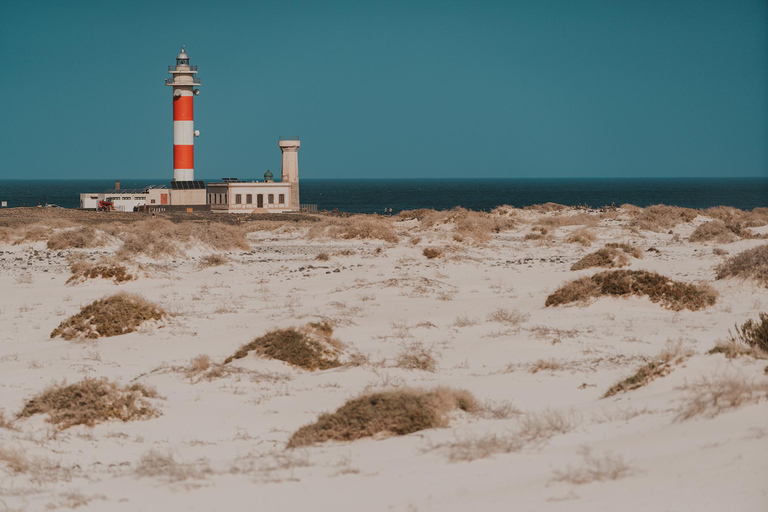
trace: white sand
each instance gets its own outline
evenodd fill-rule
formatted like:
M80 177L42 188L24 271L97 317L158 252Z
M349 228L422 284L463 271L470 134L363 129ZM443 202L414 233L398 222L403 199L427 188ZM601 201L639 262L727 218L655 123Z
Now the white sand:
M376 241L305 240L299 233L262 232L251 235L252 253L231 252L232 264L200 270L196 261L208 251L197 249L142 278L119 286L101 279L66 286L69 273L64 257L47 251L44 243L0 247L0 406L10 418L22 408L24 401L55 381L105 376L124 384L135 381L155 387L164 399L155 401L163 415L155 419L58 430L41 416L15 422L17 430L0 429L0 451L20 450L33 469L15 475L0 457L0 510L44 510L73 507L96 511L249 511L253 510L406 511L768 511L768 403L745 404L712 417L676 420L688 392L680 388L703 377L735 376L764 381L767 361L705 354L737 323L768 309L768 290L746 281L714 281L714 245L687 243L693 225L678 225L679 242L667 233L630 234L618 221L606 221L594 230L600 239L589 248L561 241L574 226L555 229L556 243L523 242L529 226L497 235L486 247L463 247L443 258L429 261L420 253L425 246L449 244L437 233L414 246L404 238L397 246ZM443 385L470 390L481 402L510 403L522 413L501 420L456 413L449 428L286 451L287 438L298 428L364 391L402 385L427 388ZM598 270L569 271L571 263L609 241L626 241L644 249L655 245L661 253L646 252L628 268L653 270L685 282L708 281L721 293L716 305L702 311L669 311L645 298L603 298L586 306L544 307L546 296L566 281ZM172 367L183 367L201 353L221 362L243 344L273 328L295 326L327 316L339 322L334 336L379 364L312 372L250 355L231 364L248 371L196 384ZM151 324L132 334L82 343L49 338L50 331L85 304L119 290L138 293L178 314L160 327ZM487 435L512 436L524 415L549 409L572 415L575 429L511 453L499 453L469 462L450 462L448 443ZM602 400L604 392L660 352L668 340L680 340L696 353L668 375L639 389ZM621 478L582 484L555 480L557 472L584 467L583 447L599 459L610 453L629 467ZM437 372L397 369L392 362L403 346L419 341L439 355ZM174 457L189 478L136 475L138 463L151 450ZM498 307L529 315L519 327L486 319ZM554 359L565 367L531 373L533 362ZM747 240L722 246L732 254L762 242ZM316 253L336 253L347 248L356 254L315 262ZM453 325L464 315L477 324L461 327Z

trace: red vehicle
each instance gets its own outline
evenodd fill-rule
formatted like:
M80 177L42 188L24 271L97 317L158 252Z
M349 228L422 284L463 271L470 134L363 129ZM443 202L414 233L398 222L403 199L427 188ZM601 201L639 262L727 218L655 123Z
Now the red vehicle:
M98 211L115 211L114 203L110 201L99 201L98 206Z

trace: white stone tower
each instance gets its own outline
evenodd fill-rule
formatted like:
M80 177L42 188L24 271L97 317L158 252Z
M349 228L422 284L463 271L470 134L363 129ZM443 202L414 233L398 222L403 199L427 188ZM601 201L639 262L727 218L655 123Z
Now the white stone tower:
M281 182L290 183L290 208L295 211L300 211L299 183L298 166L298 151L300 147L300 141L298 136L290 137L279 137L279 146L282 152Z

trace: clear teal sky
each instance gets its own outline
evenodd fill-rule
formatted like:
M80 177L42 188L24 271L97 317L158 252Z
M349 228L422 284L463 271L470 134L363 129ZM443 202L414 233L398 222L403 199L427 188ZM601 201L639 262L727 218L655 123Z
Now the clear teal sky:
M279 168L278 135L301 135L300 172L304 178L465 177L569 177L768 176L768 3L764 0L655 0L357 1L203 1L57 2L4 0L0 12L0 178L172 178L171 90L162 83L181 45L185 44L203 84L195 105L197 177L255 177Z

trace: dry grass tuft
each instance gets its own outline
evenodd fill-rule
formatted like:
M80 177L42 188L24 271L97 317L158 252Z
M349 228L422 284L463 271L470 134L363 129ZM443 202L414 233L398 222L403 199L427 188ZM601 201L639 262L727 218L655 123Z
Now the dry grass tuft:
M768 244L749 249L744 251L731 257L717 267L716 272L716 279L722 279L736 277L743 279L751 279L756 281L763 286L768 287Z
M332 338L333 326L327 322L310 323L300 328L290 328L271 331L247 344L242 346L234 355L227 358L223 364L227 364L236 359L246 357L251 350L260 356L280 360L311 371L328 369L341 366L338 356L341 350L341 342Z
M631 472L630 466L626 463L622 457L609 453L605 453L602 457L597 457L592 455L591 449L585 447L580 450L580 454L583 460L581 466L575 468L570 466L565 470L555 470L554 475L554 481L566 482L579 485L599 481L599 482L618 479L628 476Z
M692 350L683 348L682 342L672 343L668 342L666 347L651 361L641 367L631 376L619 382L607 390L603 397L606 398L620 393L624 393L644 386L657 378L663 377L669 374L674 369L675 365L680 364L693 354Z
M94 426L96 424L115 419L125 422L135 420L152 418L161 414L145 399L158 397L155 390L139 384L122 387L106 379L86 378L79 382L68 386L64 383L51 385L42 392L26 402L17 418L26 418L38 414L48 414L48 421L63 429L78 425Z
M384 217L361 215L355 215L347 217L327 217L311 226L307 234L309 238L321 238L326 237L340 239L377 239L392 243L397 243L399 238L392 227L392 220Z
M219 254L211 254L202 257L199 264L200 268L205 268L225 265L230 262L229 258L223 255Z
M435 348L432 346L426 346L420 342L407 344L398 354L395 360L395 366L399 368L420 370L424 371L433 372L437 369L437 363L435 355Z
M706 285L697 285L678 282L656 273L639 270L615 270L601 272L589 277L584 277L567 283L546 298L545 306L555 306L579 301L583 302L603 296L647 296L652 302L661 303L665 308L677 311L684 309L695 311L713 305L717 297L717 291Z
M493 234L512 229L515 225L515 217L505 210L497 209L490 213L467 210L459 206L450 210L437 211L425 209L399 212L398 218L405 220L415 219L419 221L419 228L423 230L437 230L441 225L449 228L448 232L456 242L471 242L477 244L482 244L488 242Z
M68 340L79 338L95 339L101 337L109 337L134 332L142 323L152 320L161 320L166 314L162 308L137 295L125 293L119 293L109 297L98 300L82 308L80 312L61 323L51 334L51 338L58 336Z
M560 362L554 359L545 360L540 359L529 366L530 373L536 373L540 371L558 371L564 369L564 365Z
M443 250L438 247L428 247L423 249L423 255L428 259L433 259L441 257L443 254Z
M10 420L6 419L4 413L3 409L0 409L0 428L9 429L13 429L14 427L12 420Z
M751 238L751 236L742 236L749 234L738 225L727 225L723 222L719 220L715 220L699 225L690 236L688 241L695 242L703 242L712 241L725 244L733 242L739 239L740 237Z
M577 243L585 247L590 245L598 239L595 234L587 229L582 228L575 231L571 233L566 237L565 241L568 243Z
M685 385L681 388L688 392L684 398L682 407L677 416L676 420L687 420L697 416L712 418L722 413L748 404L757 403L768 398L768 380L749 380L743 376L716 376L711 378L703 377L692 384Z
M287 448L306 446L331 440L350 441L379 434L405 435L422 430L447 426L449 413L456 408L472 413L480 408L476 400L468 391L446 388L437 388L433 390L402 389L370 393L350 400L333 413L322 414L315 423L303 426L292 435L288 443Z
M528 314L524 314L517 310L507 310L502 308L499 308L488 314L487 319L488 321L500 323L513 327L518 327L523 323L528 320L529 316Z
M315 260L320 261L328 261L330 260L330 256L327 253L323 252L324 253L319 253L315 258Z
M635 218L630 222L630 226L645 230L657 232L671 229L682 223L687 223L693 221L699 213L695 210L673 206L661 205L652 205L641 210L637 213Z
M82 227L60 231L52 234L48 240L47 244L47 248L51 250L57 250L76 249L100 247L103 243L103 237L99 235L93 227L89 226L82 226Z

